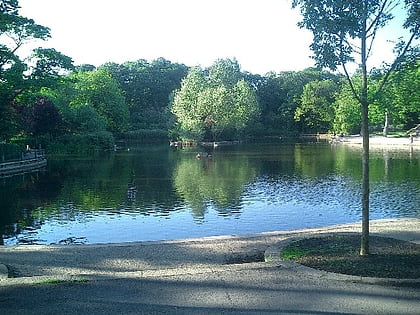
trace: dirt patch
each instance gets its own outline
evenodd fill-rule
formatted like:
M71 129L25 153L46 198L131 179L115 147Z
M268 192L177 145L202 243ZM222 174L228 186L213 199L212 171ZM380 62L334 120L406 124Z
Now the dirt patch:
M420 279L420 245L404 241L389 238L370 236L370 256L359 256L360 242L360 235L353 234L349 235L337 235L309 238L294 242L283 248L280 254L283 259L288 259L303 265L317 269L331 272L368 277L408 279Z
M228 264L242 264L256 262L264 262L264 252L263 252L257 251L259 252L243 253L238 253L232 254L226 258L225 263Z

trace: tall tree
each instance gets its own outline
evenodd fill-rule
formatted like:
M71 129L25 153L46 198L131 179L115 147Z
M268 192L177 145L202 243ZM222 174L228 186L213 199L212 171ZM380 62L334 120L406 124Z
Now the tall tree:
M108 63L100 67L107 69L118 82L124 93L130 112L131 130L150 129L158 128L163 129L168 129L168 122L169 118L167 109L170 98L172 92L180 87L181 81L187 73L188 68L184 65L170 62L162 58L158 58L150 63L145 60L139 60L132 62L126 62L120 65L115 63Z
M16 132L17 126L13 104L15 97L26 87L27 83L24 79L24 74L27 67L17 54L18 49L27 42L33 39L45 39L49 37L49 29L45 27L38 25L32 20L19 16L18 12L19 6L17 0L2 0L0 3L0 139L6 140Z
M368 104L373 101L368 98L368 60L378 31L386 25L393 17L392 13L398 6L399 0L294 0L292 6L299 7L304 20L298 24L312 31L314 38L311 48L314 53L314 58L319 66L328 68L334 71L339 67L342 67L355 97L361 106L363 146L362 167L363 178L362 183L362 230L360 255L369 255L369 135ZM411 46L414 40L419 38L420 15L420 3L415 0L405 0L405 7L408 17L404 25L411 35L406 42L400 42L397 50L398 54L384 77L375 94L377 96L384 86L391 72L401 60ZM355 87L348 72L348 64L355 61L355 53L359 56L359 63L362 79L359 92Z
M420 88L420 56L419 54L415 60L410 60L401 67L390 76L389 88L385 92L383 96L384 102L387 106L386 109L389 113L390 122L395 125L396 124L408 130L418 124L420 120Z
M336 93L338 92L339 86L337 83L331 80L317 81L308 82L304 87L301 99L301 103L295 112L295 120L300 121L312 131L322 132L326 132L331 130L333 124L334 114L334 109L333 105L335 100Z
M0 138L7 140L12 136L20 131L28 129L26 125L19 125L17 112L31 112L34 108L34 104L38 104L39 95L35 95L44 87L51 86L56 82L63 70L69 70L73 69L72 60L53 49L48 49L38 48L33 51L33 55L29 58L23 59L18 54L18 50L27 43L35 39L45 40L50 37L50 32L49 28L36 24L34 20L19 15L18 11L19 7L17 0L2 0L0 3L0 127ZM48 106L35 106L37 109L46 108L50 105L54 106L54 103L48 103ZM37 127L36 130L42 130Z
M34 39L38 39L45 40L50 37L50 32L49 28L36 24L34 20L23 17L18 14L18 1L10 0L3 0L0 12L0 36L1 40L0 45L0 78L2 78L3 73L7 71L12 65L16 63L19 58L16 54L19 49L26 43Z
M229 139L241 137L250 122L255 120L259 115L259 108L257 99L253 90L245 80L241 76L239 66L236 61L226 60L217 60L206 73L199 68L192 68L182 83L181 89L176 91L171 109L177 120L181 138L192 140L204 140L214 141L222 138Z
M30 62L36 64L31 72L31 77L35 82L40 82L42 86L47 86L51 88L57 83L57 79L62 75L69 71L74 69L73 61L70 57L66 56L52 48L39 48L35 49Z
M104 123L108 132L117 133L124 132L127 126L129 114L123 93L117 82L109 72L103 68L95 71L85 72L81 71L70 74L57 90L57 103L61 110L65 119L72 122L70 123L75 126L77 122L88 130L101 131Z
M58 130L61 125L61 117L59 112L57 108L53 102L47 98L43 97L38 99L35 103L30 106L26 106L22 114L22 118L24 121L23 125L26 133L33 135L47 135L53 136L57 134Z
M181 88L175 92L173 103L171 107L171 111L177 119L177 123L180 135L183 139L201 139L204 135L202 112L199 96L199 91L203 91L206 86L206 80L204 74L200 68L196 67L190 69L186 77L182 82Z

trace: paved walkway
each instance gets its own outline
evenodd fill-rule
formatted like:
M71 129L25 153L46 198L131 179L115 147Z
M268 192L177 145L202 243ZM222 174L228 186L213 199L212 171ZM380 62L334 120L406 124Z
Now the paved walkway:
M420 289L417 283L391 283L377 279L343 276L321 272L276 260L256 262L265 254L274 255L287 239L331 232L359 232L361 224L348 224L317 229L276 232L242 236L230 236L162 242L152 242L106 245L0 247L0 261L20 277L0 280L0 313L9 314L86 314L285 314L420 314ZM371 233L420 243L420 219L372 220Z

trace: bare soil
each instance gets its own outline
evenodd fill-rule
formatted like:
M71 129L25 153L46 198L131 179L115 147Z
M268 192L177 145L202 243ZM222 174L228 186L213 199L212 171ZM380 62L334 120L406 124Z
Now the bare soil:
M374 236L370 236L370 254L366 256L359 256L360 244L360 235L356 234L340 235L326 236L303 239L292 243L281 250L281 257L284 259L289 259L303 265L321 270L337 273L367 277L391 278L406 279L420 279L420 245L413 243L395 239Z

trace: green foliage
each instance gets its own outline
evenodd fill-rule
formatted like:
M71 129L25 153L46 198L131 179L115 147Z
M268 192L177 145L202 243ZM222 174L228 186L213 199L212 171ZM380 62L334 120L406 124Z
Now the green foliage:
M240 70L240 66L235 58L232 60L228 59L217 59L214 63L209 69L209 77L215 87L224 85L228 88L233 88L238 81L242 79L242 75Z
M399 3L395 0L370 0L356 1L344 0L336 1L310 0L293 0L293 7L299 7L303 17L299 25L313 32L314 38L311 48L315 54L314 58L319 66L335 70L339 66L343 68L355 99L362 105L362 109L367 122L368 105L369 107L369 120L375 125L385 117L385 112L390 110L389 104L383 104L383 97L382 93L386 83L397 66L404 60L404 56L410 53L417 52L413 40L419 38L420 32L420 23L418 18L419 6L417 1L405 0L405 10L409 14L404 27L409 29L411 33L408 40L398 42L394 51L397 55L394 62L379 79L373 75L368 77L367 68L368 59L371 54L371 50L378 31L393 19L393 14ZM360 55L360 74L351 78L347 70L347 65L355 61L354 55Z
M47 86L51 88L55 85L57 80L62 72L73 70L74 68L72 59L70 57L66 56L52 48L45 49L41 48L34 49L34 52L31 61L35 63L35 66L33 70L31 75L34 80L43 82L43 86Z
M404 28L409 30L411 33L416 34L416 38L418 39L420 35L420 3L416 0L405 0L405 8L407 12L407 18L404 24Z
M392 0L365 0L361 1L343 0L336 1L312 0L293 0L293 7L299 7L303 18L299 25L306 28L312 32L314 36L311 48L315 55L315 60L320 67L336 70L338 66L354 61L353 53L358 51L352 40L362 38L368 38L375 37L376 31L387 23L393 17L390 13L396 2Z
M16 114L14 110L11 105L11 101L13 93L0 81L0 141L2 140L4 141L9 139L16 133L17 129L16 118Z
M165 129L139 129L137 130L131 130L125 133L124 136L125 138L133 140L138 140L143 142L158 141L163 141L168 139L168 131Z
M176 92L175 94L171 111L174 114L178 121L179 131L182 138L188 140L204 138L204 127L202 119L200 109L199 91L203 91L206 86L206 79L203 72L197 67L190 69L186 77L182 82L181 89Z
M65 153L70 154L91 153L97 151L107 150L113 147L115 140L113 136L110 132L104 131L98 131L96 132L92 132L81 134L68 134L57 138L54 142L50 142L46 148L49 153Z
M255 93L246 81L242 78L239 70L239 66L235 61L225 60L219 60L210 68L208 77L200 68L194 68L190 70L186 78L184 79L180 90L176 91L172 105L171 112L175 115L179 129L179 133L182 139L187 140L201 140L203 139L211 141L236 138L240 137L246 130L250 123L256 120L260 114L258 103Z
M110 72L124 92L125 99L130 111L130 130L146 129L168 128L169 114L167 108L173 91L179 88L182 80L185 76L187 72L187 67L181 64L173 63L162 58L159 58L151 62L144 60L140 60L133 62L127 62L122 64L108 63L101 67Z
M63 107L61 111L68 132L72 133L76 133L93 132L102 131L106 130L106 121L95 109L91 104L84 104L79 106L75 106Z
M368 98L372 100L369 105L369 121L374 131L382 128L386 112L388 112L391 120L391 124L396 128L401 128L408 129L417 124L420 119L420 111L418 105L420 101L420 95L417 87L420 83L420 79L419 62L414 60L404 65L391 73L388 84L383 89L381 93L375 96L375 92L382 79L385 74L381 72L371 76L368 88ZM350 134L360 133L361 124L360 111L360 105L358 101L354 96L349 84L343 86L337 97L335 104L334 131L341 133ZM357 74L351 77L356 86L360 86L361 76Z
M17 0L2 0L4 1L0 2L0 12L6 14L17 14L17 11L19 7L18 2ZM0 31L1 29L1 27L3 26L0 26ZM1 25L3 24L0 24Z
M29 133L33 134L51 132L58 127L59 118L54 104L48 102L41 106L37 103L40 99L39 92L43 87L51 87L56 84L62 71L72 69L72 60L53 49L35 49L32 58L21 60L18 51L27 43L36 39L45 40L50 37L50 30L46 27L37 24L31 19L18 15L18 1L6 0L1 2L0 22L0 139L8 140L18 133Z
M23 152L24 148L24 146L17 144L8 143L4 143L0 142L0 161L15 159L19 159L21 156L21 152Z
M323 132L331 131L334 117L334 108L333 106L339 87L337 83L331 80L325 80L321 81L314 81L307 83L304 87L301 99L301 103L295 112L295 119L298 121L303 121L312 131Z
M297 259L301 257L302 257L308 253L308 250L306 249L302 249L297 246L293 246L289 245L289 246L281 250L283 251L280 252L280 256L282 259L291 260Z
M395 125L408 129L414 127L420 120L420 89L418 88L420 85L420 62L418 57L417 59L406 64L400 69L394 72L391 77L389 87L386 88L386 101L391 110L391 117Z
M123 93L115 79L104 69L88 72L78 72L72 73L60 87L57 93L57 97L60 109L70 125L71 129L76 131L91 130L102 130L103 126L109 131L115 133L123 132L127 127L129 115L128 109L124 98Z
M32 20L18 15L18 1L12 1L8 0L3 2L2 9L0 12L0 36L2 40L0 43L0 77L1 81L8 77L8 74L13 73L17 76L16 71L17 69L24 70L21 66L22 62L16 52L26 43L32 40L37 39L46 40L51 36L48 28L37 24ZM23 75L23 71L18 74L21 78ZM11 80L5 82L12 84Z
M386 113L395 127L409 128L419 122L419 94L418 45L411 49L410 42L398 42L395 52L399 55L390 72L382 70L363 77L363 71L352 76L346 73L350 83L335 98L333 84L339 80L339 76L314 68L293 72L268 73L264 76L241 72L237 59L218 59L209 69L192 68L160 58L149 62L142 59L121 64L107 63L97 69L91 65L78 65L75 71L71 59L52 48L38 48L33 50L30 58L22 59L18 53L23 46L36 39L44 40L50 38L50 30L19 14L18 0L2 0L0 6L0 140L8 141L15 136L54 139L58 136L110 132L115 136L122 136L143 141L172 138L217 140L242 138L246 136L295 135L300 132L323 132L333 129L337 132L359 133L361 127L360 102L364 99L365 107L369 106L369 120L374 129L381 128ZM395 0L334 1L314 0L295 0L292 5L301 9L303 20L300 25L312 30L316 39L312 45L318 66L332 69L346 65L364 45L354 45L362 38L369 48L368 40L375 38L376 33L390 18ZM405 0L405 9L408 17L404 26L413 34L413 40L419 40L419 1ZM48 99L48 106L40 106L39 100ZM366 64L367 56L360 64Z
M25 130L27 134L36 135L43 135L47 134L51 135L55 135L59 133L59 129L61 126L61 116L57 108L53 102L50 99L42 97L44 98L39 98L36 102L24 108L24 113L22 114L24 121L23 125Z
M338 96L335 102L335 116L333 126L334 131L338 133L349 134L359 134L361 126L360 107L359 102L355 99L353 94L349 86L345 85L342 89Z
M302 130L294 119L296 110L301 104L301 97L303 92L304 86L310 82L318 80L332 80L335 82L339 80L339 76L313 68L309 68L302 71L294 72L269 73L263 77L252 77L247 81L252 83L256 88L256 92L261 109L261 122L263 127L262 131L263 135L271 134L276 135L294 135Z

